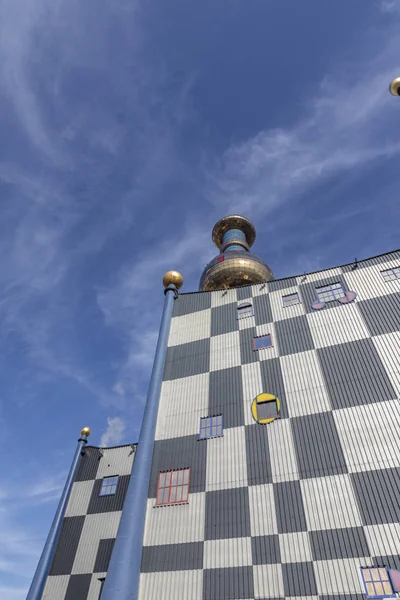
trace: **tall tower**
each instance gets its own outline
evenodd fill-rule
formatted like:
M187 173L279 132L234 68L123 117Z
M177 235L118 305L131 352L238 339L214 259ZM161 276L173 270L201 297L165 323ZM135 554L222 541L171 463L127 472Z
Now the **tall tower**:
M231 215L220 219L213 228L212 237L214 243L220 250L220 254L211 261L205 268L200 280L199 291L210 291L270 281L274 279L272 270L257 256L249 251L255 240L256 234L254 225L245 217L238 215Z

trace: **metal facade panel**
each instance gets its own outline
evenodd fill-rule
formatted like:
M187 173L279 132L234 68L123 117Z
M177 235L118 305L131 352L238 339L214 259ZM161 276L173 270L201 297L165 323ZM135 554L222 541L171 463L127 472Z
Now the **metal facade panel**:
M238 330L239 326L237 316L237 302L236 302L216 307L211 309L211 336L221 335L227 333Z
M245 427L246 450L247 470L248 484L250 486L268 483L272 483L272 471L268 440L268 426L262 426L253 422L253 424Z
M296 277L291 277L285 279L270 281L268 284L268 288L270 292L273 292L283 290L297 285Z
M66 575L71 573L73 564L80 539L85 519L85 516L65 517L62 525L59 539L52 564L49 575Z
M87 600L100 600L100 593L102 588L102 584L101 580L106 578L106 573L104 572L102 573L96 573L92 575L91 582L87 598Z
M205 521L205 540L212 540L242 537L250 537L250 523L249 502L248 487L241 487L209 492L206 494Z
M232 368L211 372L209 380L209 400L208 413L203 416L223 414L223 426L224 430L233 427L237 427L244 424L243 394L241 367L232 367Z
M67 517L86 515L91 496L93 490L94 480L88 480L86 481L77 481L73 484L65 515Z
M373 525L389 523L398 523L399 519L398 506L398 500L400 492L400 467L390 469L386 469L350 474L362 519L364 525Z
M122 476L126 475L130 476L132 468L135 453L133 448L130 446L121 446L123 447L109 448L105 448L101 451L103 455L99 462L99 466L96 477L98 479L105 477L117 475Z
M242 600L254 598L254 591L252 567L246 566L241 567L221 569L205 569L203 580L203 599L222 600L229 600L238 599Z
M365 321L369 331L372 336L390 333L395 331L399 331L400 327L400 293L393 293L388 295L377 298L372 298L358 303L358 307Z
M245 432L245 427L225 429L223 437L214 438L200 443L207 443L207 460L206 491L243 487L248 485L248 481L245 443L246 445Z
M123 475L119 477L115 495L99 496L102 484L102 479L96 479L94 484L92 493L88 508L88 514L105 513L110 513L122 510L130 477L129 475ZM112 475L116 475L115 471Z
M260 361L259 360L259 352L254 350L254 345L253 341L257 334L256 328L250 328L239 331L239 339L240 349L241 365Z
M282 571L285 594L286 597L299 596L314 596L318 594L318 591L312 562L303 562L301 563L291 563L282 565Z
M109 563L114 545L115 541L115 537L111 538L105 539L100 539L97 553L93 569L94 573L98 573L107 572Z
M215 540L209 540L204 543L204 569L210 569L249 566L252 565L252 539L249 537L241 537L239 538L234 538Z
M71 575L65 597L65 600L87 600L90 585L92 576L91 573L89 574Z
M174 308L173 317L179 317L185 315L194 313L211 308L211 292L199 292L197 293L184 294L179 294L174 303Z
M362 315L360 309L363 303L354 302L345 306L339 305L328 311L322 310L308 314L307 318L315 348L321 348L353 341L360 339L369 337L369 332Z
M313 554L316 560L325 560L342 558L363 557L369 555L369 548L363 527L356 528L334 529L310 532L310 538Z
M357 301L363 301L388 295L400 292L400 280L386 281L382 278L381 271L400 266L400 260L387 260L386 262L379 265L369 267L348 272L344 276L347 289L357 292Z
M203 568L203 542L191 542L182 544L172 544L161 546L147 546L143 547L141 573L155 572L195 570Z
M192 376L197 374L209 372L210 368L210 338L168 348L163 381Z
M176 571L157 573L142 573L140 577L139 600L161 599L166 600L203 600L203 570L190 570L188 571Z
M110 539L116 537L121 516L121 511L110 513L103 513L87 515L82 531L80 543L77 549L71 573L78 574L91 573L95 572L95 563L99 548L100 540L106 538Z
M100 448L98 448L87 446L82 456L79 466L77 475L75 481L82 481L91 480L95 479L101 456Z
M300 316L285 320L277 321L275 325L276 334L278 341L280 356L283 356L303 352L314 348L313 340L306 315Z
M171 322L171 326L168 343L168 346L173 346L191 342L210 337L211 319L212 310L208 309L202 311L172 318Z
M400 398L400 370L399 366L400 346L400 330L386 335L377 336L371 339L380 357L398 398Z
M63 600L65 596L68 585L69 579L69 575L60 575L56 576L48 576L42 598L42 600Z
M273 319L272 314L269 296L269 294L264 294L258 296L253 299L253 303L255 320L255 324L258 325L272 322Z
M236 366L240 366L241 362L240 357L240 342L239 331L235 331L233 332L211 337L210 350L210 371L225 369Z

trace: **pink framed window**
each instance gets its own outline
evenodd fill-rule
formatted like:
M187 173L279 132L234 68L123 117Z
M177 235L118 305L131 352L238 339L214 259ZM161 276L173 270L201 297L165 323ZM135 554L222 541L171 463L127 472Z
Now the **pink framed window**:
M159 474L157 489L156 506L161 506L184 503L188 502L190 479L190 468L158 473Z

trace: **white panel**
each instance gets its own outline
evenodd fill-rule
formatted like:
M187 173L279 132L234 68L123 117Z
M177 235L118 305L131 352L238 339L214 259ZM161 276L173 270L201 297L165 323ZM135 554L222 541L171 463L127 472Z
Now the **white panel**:
M297 286L293 286L282 290L271 292L269 296L273 318L274 321L279 321L284 319L288 319L302 315L306 313L304 305L302 301L301 295ZM289 295L295 293L299 293L300 303L291 306L283 307L283 296Z
M267 324L263 324L256 327L256 335L259 336L268 334L272 334L271 335L272 346L268 348L262 349L258 351L260 361L267 360L279 357L279 346L274 323L269 323Z
M264 598L272 598L285 597L282 572L281 564L272 564L270 565L263 565L253 566L254 587L255 599Z
M281 563L304 562L313 561L312 552L307 532L295 532L297 533L279 534L279 539L281 559Z
M154 573L142 573L140 576L139 600L202 600L203 574L203 570L189 570L187 571L174 571Z
M308 531L362 526L362 522L361 518L349 475L337 475L335 476L324 477L302 480L300 481L304 506L308 527Z
M268 426L268 440L271 463L272 474L274 483L278 482L294 480L299 478L295 451L290 423L289 419L280 420L282 421L277 420L272 424Z
M200 417L207 416L208 412L209 398L209 373L163 382L162 387L156 432L156 440L195 434L199 432L199 421Z
M109 476L120 475L130 475L131 473L134 457L135 454L130 446L124 446L117 448L106 448L102 450L103 456L99 462L99 466L96 478L98 479Z
M239 331L229 333L211 337L210 344L210 370L212 371L224 369L241 365L239 338Z
M400 331L373 337L372 340L383 363L393 386L399 398L400 396Z
M400 448L400 408L397 400L385 401L334 411L333 414L349 472L358 472L399 466Z
M306 316L309 324L315 347L319 348L331 346L369 337L369 333L355 301L347 305L338 305L337 307L326 310L313 311Z
M263 485L251 486L248 487L249 495L251 534L252 536L271 535L278 533L278 529L275 510L275 505L273 488L273 484L261 484Z
M232 428L225 429L222 437L214 438L207 441L206 491L211 491L248 486L247 473L245 431L245 427Z
M236 567L252 565L252 557L251 538L233 538L227 539L208 541L204 542L204 569Z
M321 595L325 594L356 593L364 594L365 593L360 574L360 567L371 563L370 557L360 557L362 558L342 559L323 561L317 561L313 562L318 590Z
M88 595L86 600L99 600L100 597L101 581L98 580L106 577L106 573L96 573L92 575L91 583L89 588Z
M211 331L211 309L202 310L182 316L172 318L171 323L171 327L168 344L169 347L195 341L210 337Z
M74 482L72 488L65 515L66 517L79 516L86 515L91 496L95 481L93 479L88 481L84 481Z
M225 305L230 304L237 301L237 289L231 289L229 290L221 290L215 291L211 293L211 308Z
M317 282L330 277L333 277L342 275L342 271L341 267L336 267L334 268L303 275L297 277L297 284L304 284L308 283Z
M62 600L65 596L69 581L70 575L63 575L61 576L50 576L47 578L45 588L43 593L42 600Z
M400 261L397 259L369 267L357 269L345 274L346 281L350 290L357 292L357 296L358 300L363 300L385 295L400 291L400 280L390 281L384 281L380 272L394 267L399 266Z
M305 352L285 356L280 358L280 362L286 394L286 400L290 417L302 416L331 410L329 398L324 383L323 377L316 352L312 350Z
M269 293L269 284L264 282L265 283L254 284L256 285L251 286L251 290L252 296L253 298L257 296L265 295Z
M205 493L195 493L189 495L189 504L155 508L155 499L149 499L147 505L146 520L144 538L144 545L149 546L192 542L204 540L205 515Z
M86 516L75 558L72 570L72 574L84 574L93 572L100 539L116 538L118 527L121 515L121 511L115 511L117 512L92 514Z
M364 532L366 536L369 548L372 556L385 556L396 555L399 553L400 541L400 523L393 523L391 524L383 524L367 526L364 527Z
M250 425L254 423L251 410L251 406L252 402L257 395L263 392L263 388L261 376L260 365L259 361L253 363L245 364L241 366L242 376L243 397L244 405L244 425Z

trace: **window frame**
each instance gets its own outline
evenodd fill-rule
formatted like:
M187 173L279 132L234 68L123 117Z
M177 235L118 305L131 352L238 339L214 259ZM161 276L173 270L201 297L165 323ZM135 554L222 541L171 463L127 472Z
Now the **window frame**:
M326 303L339 300L339 298L346 297L346 291L342 282L339 281L334 283L325 285L315 288L316 293L319 303ZM341 292L340 295L335 292Z
M165 471L161 471L158 476L156 498L155 506L158 507L182 504L186 504L189 502L190 484L190 467L186 468ZM181 496L179 500L171 499L173 489L176 489L176 497L178 494L178 488L182 488ZM166 501L159 502L159 494L162 489L164 494L167 489L168 493ZM178 483L180 473L183 473L183 478L182 483ZM173 480L175 473L177 481L173 486ZM187 488L185 497L183 497L184 487ZM185 482L185 473L187 472L187 482ZM168 483L167 482L167 477L169 474ZM161 482L166 485L160 485Z
M253 345L254 351L260 351L265 349L269 349L273 347L272 334L270 333L266 334L264 334L259 336L255 336L253 339ZM258 339L265 338L268 337L269 337L270 343L268 346L262 346L261 348L257 348L257 345L256 340Z
M236 314L237 321L254 316L254 308L252 303L250 302L244 302L244 303L237 305ZM244 309L247 309L248 314L247 315ZM243 311L242 313L240 312Z
M395 281L400 279L400 266L395 266L397 267L391 267L391 268L380 271L382 278L385 282L390 281ZM389 277L385 277L386 273L392 275Z
M270 400L266 400L262 402L260 402L256 404L256 412L258 420L258 422L268 419L275 419L279 418L279 414L277 401L276 399L272 399ZM259 413L259 407L263 407L267 405L271 405L273 404L275 405L276 413L275 415L269 414L270 415L260 416Z
M118 487L119 479L119 475L115 475L111 476L107 476L103 477L101 485L99 492L99 497L102 497L111 496L115 495ZM106 481L111 479L115 479L117 481L114 483L108 483L107 485ZM113 491L106 491L108 487L109 488Z
M293 293L282 296L282 307L285 308L286 308L297 305L297 304L301 304L301 300L300 297L299 292L293 292ZM297 302L293 302L289 304L285 304L285 298L289 298L294 296L296 296Z
M360 567L360 571L362 580L367 598L375 599L382 598L396 598L397 596L394 590L394 587L390 575L389 569L387 566L383 566L373 565L375 566ZM383 583L390 583L392 593L377 594L371 595L368 591L367 584L371 584L375 593L376 591L375 584L380 584L383 589ZM379 572L379 579L374 579L371 574L371 570L375 570ZM370 579L366 580L364 574L368 570ZM384 570L386 574L386 578L384 580L382 577L381 570Z
M206 417L200 418L199 438L197 439L200 441L214 438L223 436L223 417L222 413L217 415L211 415ZM210 435L202 435L202 430L210 430ZM214 428L220 431L214 435L212 433ZM213 423L213 419L219 419L220 421L215 424ZM205 421L209 421L209 425L202 426L203 422L207 422Z

